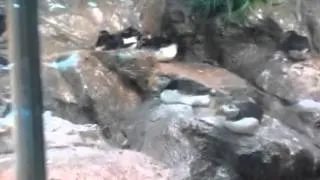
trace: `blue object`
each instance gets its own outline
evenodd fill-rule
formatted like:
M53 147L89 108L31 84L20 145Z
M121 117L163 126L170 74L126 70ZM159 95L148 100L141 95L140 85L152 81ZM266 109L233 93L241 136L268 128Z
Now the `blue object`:
M48 66L56 69L62 71L68 70L69 68L73 68L77 65L80 58L80 57L78 53L79 52L74 52L74 53L65 59L63 60L61 60L57 62L57 61L47 64Z

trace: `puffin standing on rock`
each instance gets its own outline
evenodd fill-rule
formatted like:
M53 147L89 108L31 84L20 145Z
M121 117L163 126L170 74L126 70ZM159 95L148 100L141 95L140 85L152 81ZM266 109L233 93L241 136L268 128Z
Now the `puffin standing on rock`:
M177 55L178 51L178 45L175 43L169 38L165 36L157 36L153 37L150 35L146 35L148 36L143 36L139 41L138 47L136 48L143 49L141 48L156 50L155 57L161 61L168 61L172 59Z
M304 36L298 34L297 32L293 31L287 31L286 33L285 31L285 36L283 41L282 44L282 49L293 62L297 62L306 60L310 59L310 52L311 50L309 44L308 38Z
M189 79L183 78L176 78L172 80L171 80L164 89L169 90L178 90L183 93L185 94L194 95L205 95L210 93L211 90L212 89L200 83Z
M143 35L137 30L132 27L128 28L115 34L111 34L105 30L100 31L98 38L95 44L95 51L101 51L110 50L122 48L137 49L147 49L155 51L154 56L159 61L168 61L173 59L177 55L178 51L178 45L169 38L165 36L157 36L153 37L150 35Z
M95 44L95 50L100 51L110 50L122 48L135 48L137 45L138 40L141 36L140 32L131 27L130 27L122 31L114 34L110 34L108 31L104 30L100 31L99 34L98 38Z
M271 37L277 45L278 50L280 50L286 54L287 58L291 60L291 62L295 62L304 61L310 59L311 55L310 54L311 49L308 37L301 35L297 32L293 30L285 31L282 28L275 20L270 17L266 17L262 19L261 18L259 24L255 25L255 31L261 32L268 37Z
M204 117L200 118L200 120L219 128L223 127L230 131L234 133L246 135L253 135L257 130L263 117L264 112L263 110L259 105L254 102L248 101L244 101L246 102L237 102L232 104L224 105L220 107L220 111L224 114L224 118L210 117Z
M239 110L236 116L230 119L234 121L240 120L244 118L254 118L260 121L262 120L264 112L262 108L257 104L255 102L249 101L246 101L242 102L235 102L234 104Z
M210 94L211 88L207 87L204 85L190 79L182 78L176 78L172 80L163 88L163 90L160 95L160 97L161 101L167 104L184 104L194 106L208 106L210 103Z

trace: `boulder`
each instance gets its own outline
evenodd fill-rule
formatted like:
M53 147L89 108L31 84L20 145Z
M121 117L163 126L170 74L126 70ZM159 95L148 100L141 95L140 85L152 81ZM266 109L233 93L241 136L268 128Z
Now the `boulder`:
M301 99L312 98L316 100L318 99L319 90L317 82L318 72L318 57L315 53L309 60L296 63L294 63L287 58L285 54L281 53L277 47L278 43L273 37L280 37L274 32L267 32L273 29L271 26L264 26L264 30L258 25L257 18L270 17L278 24L282 32L290 30L298 31L298 33L309 37L310 41L317 37L313 36L310 30L311 26L315 35L318 30L315 21L308 20L316 17L317 12L310 14L318 4L314 1L302 2L302 5L297 10L295 2L301 1L290 1L268 6L262 5L255 8L253 13L249 13L246 21L242 24L236 24L223 21L221 17L214 17L209 24L207 22L204 34L206 38L204 42L207 51L215 62L219 62L222 66L247 80L262 90L271 95L290 101L297 101ZM254 16L255 13L260 16Z
M175 172L179 173L182 177L192 179L221 179L225 180L234 179L257 179L261 180L274 179L283 180L288 179L296 179L300 180L309 179L316 179L320 177L318 173L319 151L315 144L306 137L298 133L294 130L281 123L276 119L267 116L266 115L260 124L254 126L255 131L252 135L244 134L240 134L228 128L214 124L203 117L207 117L210 111L212 119L217 117L213 109L207 109L207 113L199 112L196 113L195 107L179 104L172 104L152 103L148 102L141 106L135 116L130 116L136 123L131 125L127 130L128 141L131 148L142 152L154 158L167 164ZM237 128L243 125L242 122L234 122L238 123ZM212 97L211 101L215 102L216 97Z
M65 132L70 132L64 128L76 129L76 133L60 142L49 142L52 146L48 153L54 162L59 162L62 168L55 164L49 164L49 168L53 167L52 177L56 178L67 177L64 173L73 174L80 172L83 176L112 179L120 175L125 179L181 179L245 180L249 179L266 180L272 179L279 180L295 179L300 180L319 180L319 113L295 107L306 102L311 107L310 99L319 100L318 66L317 55L307 61L295 63L290 62L284 54L277 52L277 42L266 32L258 29L256 16L250 16L244 24L225 23L221 17L202 19L194 13L188 3L182 0L166 1L147 1L141 0L107 2L97 1L99 7L94 7L81 1L69 1L67 6L53 13L51 5L43 7L40 29L42 39L44 60L42 73L45 109L72 122L60 122L60 128ZM101 28L115 32L131 25L151 34L169 34L180 44L179 52L182 60L194 62L186 63L176 62L160 63L151 51L119 50L104 52L93 52L89 50L69 51L75 49L89 49ZM268 6L259 6L253 11L259 16L271 15L272 19L279 23L282 30L295 30L311 39L312 53L318 53L318 38L317 0L309 0L295 6L295 0ZM236 121L231 121L234 111L220 115L219 110L223 105L253 99L263 106L266 113L262 119L246 118ZM199 98L166 90L168 83L181 78L196 82L190 87L194 92L202 89L198 83L210 89L205 96L205 106L194 106L190 101ZM93 139L84 141L81 137L83 126L91 133L101 131L107 142L108 151L91 148L101 140ZM58 153L70 154L68 147L59 151L55 146L81 146L75 148L84 159L65 158ZM1 73L0 81L3 85L0 92L6 99L10 99L9 75ZM10 152L10 140L7 135L7 128L0 132L3 137L1 144L9 144L2 152ZM110 150L109 144L113 146L131 149L132 150ZM171 92L169 102L162 100L165 92ZM223 68L200 63L199 62L219 63ZM88 127L88 122L99 124L99 131L93 125ZM96 155L89 158L85 152ZM50 124L49 129L55 128L56 124ZM70 168L69 164L73 164L78 168ZM53 51L58 53L48 57ZM9 169L4 176L11 174Z
M90 51L73 51L66 53L53 55L47 58L43 64L42 76L44 103L44 109L53 111L53 114L63 117L74 123L78 124L95 123L99 124L108 138L113 141L122 137L118 124L122 120L127 112L132 110L140 103L141 98L133 85L124 80L124 78L116 72L111 70L106 67L94 56L90 55ZM0 80L2 84L7 84L1 88L1 94L6 94L10 97L10 82L9 73L5 76L2 76ZM111 137L112 132L117 132Z
M66 179L105 179L116 180L120 178L123 179L138 180L142 179L149 180L168 180L172 178L172 172L164 165L141 153L132 151L115 149L107 152L95 150L90 148L75 148L71 150L52 150L47 152L49 157L47 161L47 175L48 179L55 179L59 180ZM4 180L10 180L15 179L14 169L12 165L14 162L11 157L10 162L8 159L5 165L1 165L0 178Z
M152 179L161 180L170 179L172 171L163 164L141 153L127 150L123 150L111 148L103 139L97 125L93 124L87 124L79 125L71 123L68 121L52 115L52 113L48 111L43 114L44 124L44 129L46 141L46 156L47 174L49 179L100 179L116 179L120 178L125 179ZM0 175L1 179L11 180L15 178L13 148L11 132L13 127L0 121L3 128L7 126L6 133L1 133Z

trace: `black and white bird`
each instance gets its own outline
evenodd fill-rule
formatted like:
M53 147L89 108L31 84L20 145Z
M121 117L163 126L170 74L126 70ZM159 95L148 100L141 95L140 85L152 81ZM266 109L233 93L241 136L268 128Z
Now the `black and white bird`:
M119 40L118 40L107 31L105 30L103 30L99 32L99 35L97 40L95 44L95 50L97 51L108 50L117 48L118 44L119 44Z
M141 49L149 49L155 51L155 58L160 61L168 61L173 59L177 55L178 51L178 45L171 39L165 36L159 36L143 35L136 29L132 27L128 27L128 28L122 31L112 34L105 30L100 31L98 38L95 44L95 50L98 51L111 50L123 48L127 48L134 49L134 48Z
M256 103L249 100L250 101L246 101L232 102L234 103L224 105L220 107L220 111L230 120L232 121L236 121L240 120L244 118L254 118L260 121L262 120L264 112L262 108L257 104Z
M119 36L122 38L123 42L125 48L136 48L139 40L140 40L140 39L142 35L138 30L132 27L128 27L128 28L120 32L119 31Z
M257 104L253 102L249 101L245 101L243 102L236 102L235 105L239 110L239 113L232 119L235 120L239 120L245 118L254 118L260 121L262 120L264 112L262 108Z
M225 105L222 106L220 110L222 110L225 115L225 119L220 120L220 119L209 117L204 118L203 120L212 124L217 127L224 127L230 131L235 133L242 134L253 135L258 129L264 113L263 109L257 104L255 102L249 101L244 101L242 102L236 102L231 104Z
M132 27L129 27L124 30L119 32L119 35L124 38L129 38L136 37L138 40L141 36L141 33L136 29Z
M297 32L293 31L288 31L286 32L285 33L284 38L282 42L282 47L283 51L287 54L288 58L294 62L302 61L306 60L310 58L310 52L311 50L309 42L307 37L300 35Z
M165 36L155 36L153 37L149 35L148 35L141 37L141 39L139 41L137 49L138 48L142 48L156 50L156 51L155 55L158 60L163 61L169 61L173 59L177 55L178 51L178 45L171 39Z
M297 32L293 30L285 31L283 29L273 18L269 17L265 17L265 18L259 20L260 22L252 28L248 28L249 32L252 33L253 36L257 36L258 38L265 37L273 39L277 46L277 50L280 50L285 53L289 60L293 62L296 62L308 60L311 56L310 52L311 50L310 42L306 36L301 35Z
M1 72L6 72L8 71L13 67L13 63L9 63L11 62L6 58L2 56L0 56L0 68Z
M108 31L104 30L100 31L99 34L98 38L95 44L95 50L99 51L106 50L110 50L122 48L135 48L137 45L138 41L141 36L139 31L131 27L128 28L115 34L110 34Z
M7 29L6 18L7 18L5 14L0 14L0 37Z
M8 66L9 64L9 60L7 58L0 56L0 67Z
M176 78L172 80L171 80L164 89L171 90L177 90L184 94L193 95L206 95L210 93L211 90L212 89L202 84L197 82L190 79L182 78Z

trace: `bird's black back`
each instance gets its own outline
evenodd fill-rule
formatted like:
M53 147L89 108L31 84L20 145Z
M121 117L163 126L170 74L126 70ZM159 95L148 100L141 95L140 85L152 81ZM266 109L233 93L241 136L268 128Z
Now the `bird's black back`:
M0 14L0 35L2 35L6 30L6 15L4 14Z
M194 81L193 80L185 79L175 79L171 81L164 89L174 90L178 90L185 94L196 95L202 95L207 94L210 92L211 88L209 88L202 84Z
M98 37L98 38L95 44L95 47L98 47L104 45L107 40L110 34L106 31L104 30L102 31L100 31Z
M97 42L96 41L95 47L104 46L104 50L109 50L118 48L122 46L123 44L123 42L120 36L116 35L113 35L108 32L104 30L102 31L100 31Z
M173 43L174 42L170 39L165 37L160 36L157 36L149 38L147 37L142 37L139 41L139 48L145 47L155 49L159 49L159 48L167 46Z
M7 66L9 63L8 59L4 57L0 56L0 65L3 66Z
M310 49L309 44L308 38L304 36L298 34L297 32L293 31L289 31L287 32L286 33L285 38L282 44L283 48L286 52L293 50L296 50L301 51L305 49Z
M118 33L120 37L121 36L123 38L128 38L136 36L137 37L141 37L141 33L136 29L132 27L129 27L127 28L122 31Z
M232 120L238 120L243 118L252 117L257 119L260 120L262 119L264 112L262 108L257 104L249 101L245 101L247 102L239 102L234 104L239 108L239 114Z

